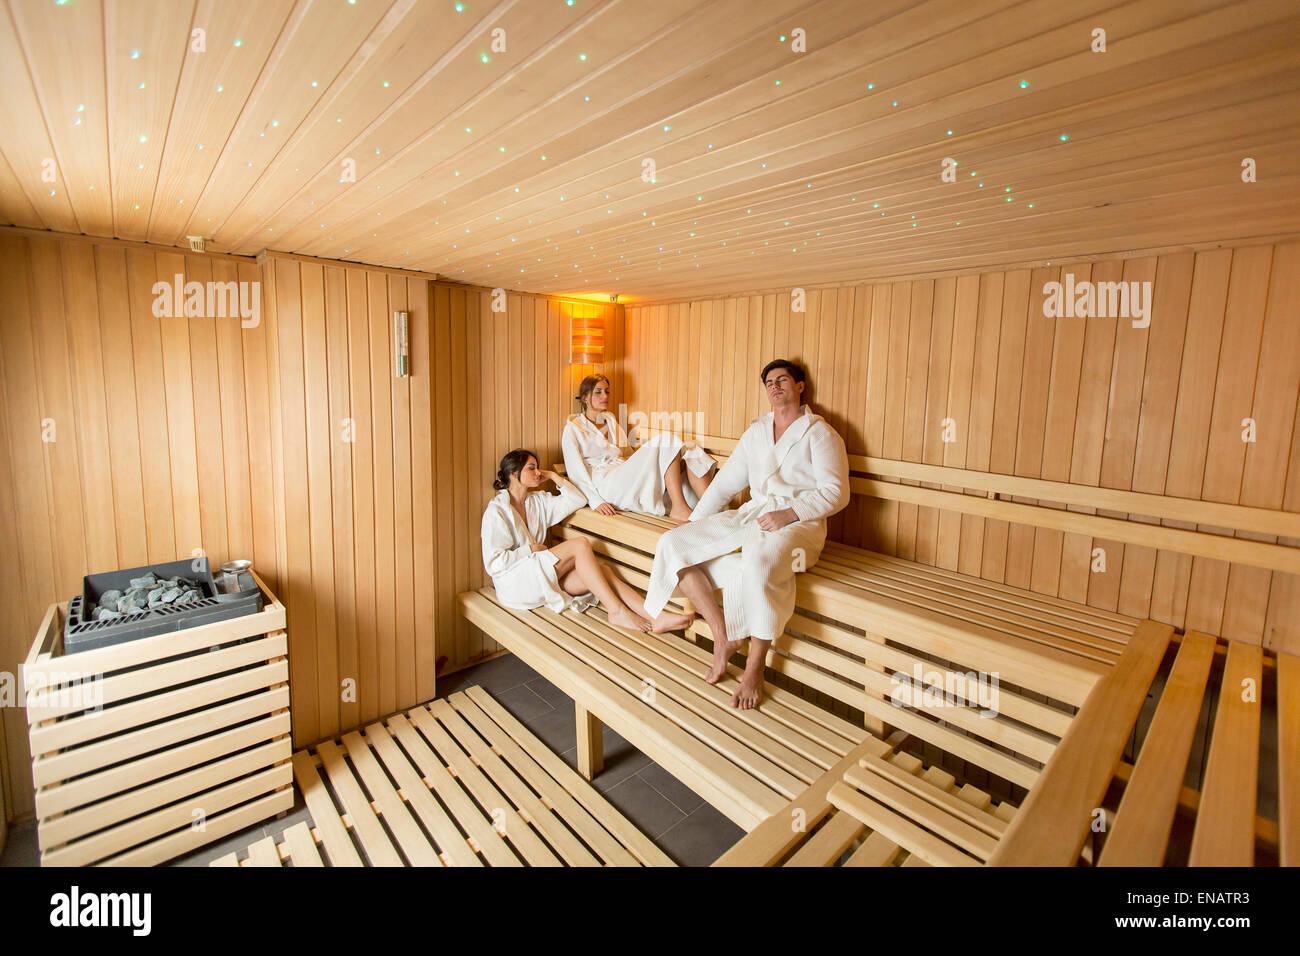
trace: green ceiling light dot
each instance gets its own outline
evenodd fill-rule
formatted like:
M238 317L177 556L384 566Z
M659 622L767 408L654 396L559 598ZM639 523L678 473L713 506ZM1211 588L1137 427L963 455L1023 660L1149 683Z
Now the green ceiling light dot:
M1027 80L1021 80L1019 84L1021 89L1025 89L1028 88L1029 84Z
M874 89L874 83L868 83L867 87L869 91Z
M1029 203L1028 206L1028 208L1034 208L1034 204L1033 203Z
M877 203L873 203L873 208L879 208L880 204L881 203L875 202Z
M1004 190L1004 192L1011 192L1011 191L1010 187L1005 187Z
M78 104L77 111L80 112L84 112L85 108L84 104Z
M277 127L280 125L279 124L278 120L272 120L272 124L271 122L272 127Z
M958 226L962 225L961 221L957 221L956 224Z
M144 134L140 134L139 139L139 143L143 143L147 142L147 136Z
M514 187L514 190L517 194L519 191L519 187Z
M146 88L146 84L145 82L141 82L137 88L138 90L142 90Z
M134 49L130 51L129 58L133 60L139 59L140 53L138 49Z
M671 130L671 126L667 125L666 124L663 128L664 131L667 132Z
M574 0L566 0L566 5L572 7L574 4Z
M697 197L697 201L702 201L702 195L698 196Z
M457 170L453 172L455 176L459 176L461 171Z
M547 160L547 156L543 154L541 157L542 162Z
M490 62L490 58L485 54L481 54L480 57L481 62L486 63Z
M218 85L216 89L217 93L223 92L224 88L224 86L220 85Z
M973 171L969 174L973 177L977 175L977 171Z
M1067 134L1061 134L1060 136L1060 140L1064 142L1064 141L1068 141L1069 138Z
M780 35L779 38L779 42L785 42L787 38L785 35Z
M949 136L953 135L953 131L951 130L947 130L947 135Z
M241 47L242 45L242 40L240 39L236 39L233 45L236 47Z
M385 88L389 88L390 86L390 82L386 80L382 82L382 86Z
M781 81L780 80L776 80L775 83L776 86L780 86L781 85Z
M1007 196L1006 199L1007 202L1012 202L1014 197Z
M473 130L469 127L465 127L465 132L470 134Z
M312 80L310 85L314 88L318 87L318 81L317 81Z
M503 146L499 146L499 151L504 152L502 153L506 152L506 148Z
M899 105L898 101L893 101L892 105L893 107L897 107Z
M584 101L588 102L590 101L590 97L591 96L588 95L584 96Z
M454 9L458 12L464 12L464 3L455 3Z
M587 58L587 55L584 53L580 54L579 55L579 60L585 62Z

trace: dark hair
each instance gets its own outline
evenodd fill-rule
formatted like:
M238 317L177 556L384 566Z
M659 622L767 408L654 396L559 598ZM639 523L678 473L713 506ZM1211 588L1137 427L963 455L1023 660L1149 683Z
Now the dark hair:
M581 381L576 399L583 407L584 412L587 398L599 382L603 381L608 385L612 386L608 377L602 374L594 374L586 377Z
M773 370L781 368L787 369L791 377L796 382L806 382L806 373L800 365L790 360L782 359L774 359L764 366L760 375L760 382L766 384L767 375Z
M508 489L510 482L510 478L516 475L526 467L529 459L538 457L532 452L521 447L508 452L502 459L493 486L498 491Z

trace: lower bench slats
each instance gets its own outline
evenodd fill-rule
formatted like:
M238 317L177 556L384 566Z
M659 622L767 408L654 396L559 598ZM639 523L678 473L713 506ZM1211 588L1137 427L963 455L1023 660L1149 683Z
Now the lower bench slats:
M908 850L912 856L932 865L953 866L977 866L981 861L964 853L930 833L890 807L877 801L840 781L833 785L828 794L829 802L842 811L851 814L862 823Z
M627 739L743 829L751 829L783 806L786 801L779 793L758 783L734 765L717 759L713 751L679 727L653 713L641 700L555 645L535 629L516 619L480 592L467 592L459 596L462 611L473 624L479 626L573 699L581 701L608 726Z
M1098 862L1104 866L1159 866L1163 862L1202 702L1214 657L1215 639L1208 635L1189 631L1182 642L1132 775L1120 803L1116 817Z
M1263 649L1257 646L1232 641L1228 649L1202 793L1189 859L1191 866L1251 866L1254 861L1254 826L1258 772L1260 716L1262 689ZM1253 687L1253 693L1248 693L1247 682Z
M998 865L1074 866L1089 832L1093 809L1099 806L1113 776L1127 740L1173 633L1172 627L1147 620L1138 627L1118 665L1106 675L1090 695L988 862Z
M1300 866L1300 657L1283 653L1277 657L1278 761L1278 784L1280 861L1283 866Z
M483 690L477 686L343 735L343 750L332 740L317 746L321 767L307 750L294 754L295 773L316 827L303 820L285 829L278 844L271 836L248 845L242 862L234 852L211 862L211 866L314 866L362 862L353 845L354 835L371 865L402 863L417 865L521 865L521 859L542 865L675 865L667 856ZM319 770L329 777L328 789Z

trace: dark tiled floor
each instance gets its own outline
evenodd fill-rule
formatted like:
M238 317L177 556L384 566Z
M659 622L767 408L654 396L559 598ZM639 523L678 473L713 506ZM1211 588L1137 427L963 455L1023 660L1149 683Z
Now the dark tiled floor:
M604 770L593 782L612 804L681 865L704 866L710 864L744 834L742 830L609 728L604 729ZM476 684L485 688L539 738L576 768L575 716L572 700L513 655L506 655L439 679L439 698ZM173 862L181 866L204 866L218 857L242 848L264 836L276 836L289 826L308 816L299 796L299 802L288 816L243 830ZM11 825L0 866L37 866L39 855L34 823Z

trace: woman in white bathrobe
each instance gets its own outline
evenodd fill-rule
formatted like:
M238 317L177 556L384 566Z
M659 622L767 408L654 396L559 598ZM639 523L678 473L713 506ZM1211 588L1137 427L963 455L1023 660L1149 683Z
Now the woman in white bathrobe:
M716 463L702 447L666 431L657 434L624 460L621 449L629 443L614 414L608 411L611 398L609 379L601 374L584 378L577 397L584 411L569 418L562 434L562 446L567 474L580 487L592 509L610 517L618 510L668 516L679 523L687 519L695 502L705 493L716 471ZM692 501L683 487L683 472L688 483ZM671 503L671 510L664 507L665 492Z
M499 492L489 502L482 519L481 532L483 560L502 605L527 611L544 605L557 613L568 608L582 612L598 600L605 607L610 624L649 632L654 619L645 612L642 596L596 560L589 539L580 535L548 548L544 544L549 528L587 503L576 486L555 472L540 470L536 455L524 449L514 449L503 458L493 486ZM673 622L660 621L658 630L678 629L689 624L694 615L675 615ZM555 495L532 491L549 478L560 491Z

